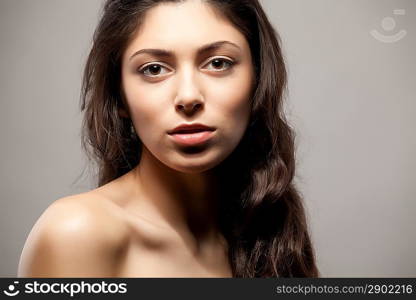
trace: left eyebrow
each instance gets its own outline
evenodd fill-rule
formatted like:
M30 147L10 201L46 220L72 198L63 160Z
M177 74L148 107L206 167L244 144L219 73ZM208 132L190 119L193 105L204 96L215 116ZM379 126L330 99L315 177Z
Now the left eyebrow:
M225 45L230 45L240 50L242 49L237 45L236 44L229 41L218 41L203 46L199 48L198 49L197 51L198 55L204 54L204 53L212 51L222 47ZM134 57L140 54L146 53L159 57L173 57L174 55L173 51L162 49L142 49L140 50L135 52L129 59L129 61Z

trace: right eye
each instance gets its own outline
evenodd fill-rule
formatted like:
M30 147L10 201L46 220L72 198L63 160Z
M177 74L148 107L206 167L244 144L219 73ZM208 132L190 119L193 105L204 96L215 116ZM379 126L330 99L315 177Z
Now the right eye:
M159 64L157 64L153 63L145 66L139 70L137 71L147 77L159 77L160 75L167 74L165 73L160 73L163 69L167 69L165 67Z

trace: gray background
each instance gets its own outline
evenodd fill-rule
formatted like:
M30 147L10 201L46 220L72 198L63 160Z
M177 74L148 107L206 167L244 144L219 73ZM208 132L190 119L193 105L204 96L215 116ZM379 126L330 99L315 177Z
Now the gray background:
M262 0L264 8L281 36L289 71L288 115L297 132L298 171L296 181L305 199L320 270L324 277L383 277L416 276L415 203L416 129L416 58L416 1L408 0ZM61 197L87 190L91 185L89 176L83 176L78 180L87 163L80 147L80 131L79 95L82 70L91 42L92 34L98 19L102 0L0 0L0 134L1 138L0 159L0 276L16 276L19 257L26 238L33 224L50 203ZM389 44L378 41L368 33L374 29L391 36L403 28L408 35L398 42ZM389 32L382 29L381 22L386 16L396 19L396 27ZM405 16L393 15L393 9L405 9Z

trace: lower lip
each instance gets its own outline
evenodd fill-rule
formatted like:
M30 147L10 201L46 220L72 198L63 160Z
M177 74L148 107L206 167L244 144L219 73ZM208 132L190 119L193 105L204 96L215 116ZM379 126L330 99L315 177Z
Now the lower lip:
M175 142L181 145L188 146L192 146L201 144L209 140L213 135L213 131L199 131L201 132L189 133L171 134L171 135Z

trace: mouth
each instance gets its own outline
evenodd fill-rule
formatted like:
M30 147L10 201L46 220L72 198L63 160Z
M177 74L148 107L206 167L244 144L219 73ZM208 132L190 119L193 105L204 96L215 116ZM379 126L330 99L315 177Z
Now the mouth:
M213 136L216 129L202 124L184 124L179 126L168 132L168 135L172 137L173 141L178 144L184 146L193 146L202 144L208 142Z

